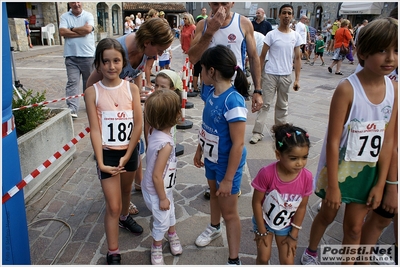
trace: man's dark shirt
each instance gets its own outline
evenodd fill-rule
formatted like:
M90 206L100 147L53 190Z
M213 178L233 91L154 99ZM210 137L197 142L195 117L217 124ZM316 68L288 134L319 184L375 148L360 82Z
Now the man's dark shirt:
M263 34L264 35L265 35L270 31L272 30L272 26L268 21L264 20L260 23L257 23L256 20L253 20L252 22L254 30Z

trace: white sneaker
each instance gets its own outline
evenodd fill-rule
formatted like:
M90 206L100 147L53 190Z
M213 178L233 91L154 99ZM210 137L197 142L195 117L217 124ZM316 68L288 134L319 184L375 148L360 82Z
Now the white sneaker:
M153 247L155 246L151 245L151 261L152 265L164 265L164 263L162 251L162 246L158 247Z
M74 120L74 118L78 118L78 116L76 112L71 110L71 116Z
M211 241L221 236L221 229L217 229L213 227L209 224L205 230L198 236L195 242L195 244L199 247L204 247L208 245Z
M175 232L174 235L170 236L168 234L168 239L170 247L171 254L175 256L183 254L182 253L182 247L179 238Z
M254 134L253 135L251 139L250 138L250 142L251 144L255 144L259 141L262 140L262 135L257 133L256 133Z
M318 261L317 257L314 257L310 255L309 255L305 250L301 258L301 264L304 265L320 265L319 261Z

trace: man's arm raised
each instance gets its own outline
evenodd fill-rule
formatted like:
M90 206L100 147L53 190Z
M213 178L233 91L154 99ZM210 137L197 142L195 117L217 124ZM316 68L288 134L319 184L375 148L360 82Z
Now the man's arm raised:
M195 34L194 38L191 43L191 46L188 52L189 59L192 64L196 64L200 60L201 56L207 48L208 48L213 36L220 28L223 24L227 15L224 8L220 7L214 16L210 13L209 17L205 20L199 21L196 27ZM207 29L203 34L204 25L207 20Z

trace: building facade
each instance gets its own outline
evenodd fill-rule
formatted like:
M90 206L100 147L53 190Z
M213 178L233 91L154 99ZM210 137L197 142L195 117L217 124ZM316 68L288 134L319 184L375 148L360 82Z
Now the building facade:
M153 8L159 11L164 11L167 19L172 28L177 28L181 22L181 16L183 12L189 12L195 17L200 14L202 7L206 7L208 15L211 10L207 2L188 2L184 3L176 2L169 2L165 3L157 2L82 2L84 10L90 12L94 15L96 36L98 40L105 37L115 37L123 34L124 16L135 15L140 12L145 16L149 9ZM24 19L28 19L30 23L31 34L31 38L34 45L42 45L41 40L41 27L53 23L56 27L56 31L54 35L55 44L63 44L63 39L58 34L59 19L62 14L68 11L69 7L67 2L7 2L6 4L12 45L16 50L25 51L29 49L25 32ZM294 19L297 20L304 14L310 19L310 25L317 29L321 29L328 20L333 21L340 16L349 19L353 25L360 23L364 19L372 20L381 16L388 16L391 10L399 4L396 2L359 2L355 3L339 2L290 2L294 8ZM273 18L277 19L280 6L285 2L236 2L232 10L245 16L255 15L257 8L263 8L267 17Z

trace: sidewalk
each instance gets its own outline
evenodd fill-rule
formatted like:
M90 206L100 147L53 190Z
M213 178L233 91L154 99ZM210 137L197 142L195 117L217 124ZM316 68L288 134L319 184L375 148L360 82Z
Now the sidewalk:
M27 218L29 226L29 234L31 250L31 263L37 265L45 265L53 263L59 265L106 265L105 256L107 248L103 222L105 209L104 197L96 174L94 158L89 136L85 136L77 145L77 149L72 162L68 165L36 196L26 204ZM176 258L170 254L168 244L164 242L163 250L166 264L183 265L207 265L226 264L228 255L225 225L221 223L223 235L204 248L197 248L193 242L209 222L209 201L204 199L203 194L206 187L206 180L203 169L196 168L192 163L197 144L197 134L201 124L202 109L204 105L199 97L192 97L187 100L194 104L194 108L186 110L186 119L193 122L193 128L186 130L178 130L176 142L184 146L184 154L178 157L177 185L174 192L177 222L177 231L183 247L183 254ZM340 80L353 72L356 66L343 62L342 72L346 76L340 76L328 73L327 67L330 63L330 57L326 57L326 66L322 67L317 63L313 67L303 63L302 67L299 92L291 91L289 99L289 121L307 130L312 142L307 168L315 174L327 123L330 100L336 86ZM46 90L48 100L65 97L66 74L62 46L42 47L38 46L27 52L15 52L14 56L18 78L25 87L38 91ZM265 138L256 145L248 144L256 116L249 111L245 138L248 155L242 182L242 194L239 200L239 212L242 225L240 255L243 264L255 265L256 249L251 221L252 213L251 203L252 193L250 182L256 175L259 169L275 160L272 138L265 129ZM133 190L131 198L141 212L133 218L144 228L143 234L137 237L124 230L120 230L120 247L123 264L146 265L150 264L151 226L151 214L144 204L141 194ZM299 237L297 254L295 263L300 265L300 258L307 244L312 221L317 211L319 198L312 194L310 198L307 211ZM342 235L343 205L335 221L328 229L321 243L326 244L341 244ZM172 69L181 70L185 58L179 46L179 41L175 40L172 46L173 50ZM81 98L79 116L74 122L75 135L88 126L83 100ZM393 226L389 226L380 239L381 243L390 244L394 242ZM271 263L279 264L277 248L274 244ZM267 128L273 125L273 106L268 116ZM65 103L55 103L49 106L62 106L66 107ZM251 102L247 102L249 110Z

